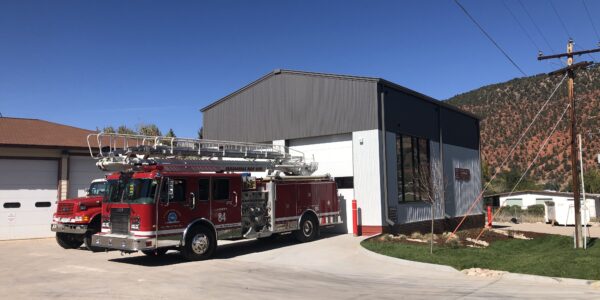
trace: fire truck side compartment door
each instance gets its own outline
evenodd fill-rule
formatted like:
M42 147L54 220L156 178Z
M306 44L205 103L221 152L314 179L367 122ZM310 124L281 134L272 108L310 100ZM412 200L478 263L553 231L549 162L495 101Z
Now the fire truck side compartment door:
M218 234L218 239L224 239L238 237L242 236L241 227L241 177L238 175L230 176L215 176L211 178L211 220L215 226Z

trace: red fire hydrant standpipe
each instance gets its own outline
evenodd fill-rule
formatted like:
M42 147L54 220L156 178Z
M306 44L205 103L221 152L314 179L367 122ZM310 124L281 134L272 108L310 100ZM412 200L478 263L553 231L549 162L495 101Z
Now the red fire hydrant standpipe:
M488 217L487 227L490 228L492 227L492 220L493 216L492 214L492 210L491 206L488 205L487 208L487 219Z
M355 200L352 200L352 214L353 234L354 236L358 236L358 217L357 200L353 199Z

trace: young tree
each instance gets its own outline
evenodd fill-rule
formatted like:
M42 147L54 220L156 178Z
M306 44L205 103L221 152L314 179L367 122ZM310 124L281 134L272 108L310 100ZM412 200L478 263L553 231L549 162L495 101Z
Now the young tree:
M136 134L136 132L132 129L129 128L125 125L120 125L117 129L117 133L120 134Z
M162 135L161 132L158 127L154 124L145 124L141 123L143 124L138 125L138 130L137 130L140 135L153 136L160 136Z
M106 126L108 127L104 127L102 130L103 133L116 133L116 132L113 126Z
M172 128L171 127L165 136L168 137L176 137L176 136Z
M423 163L418 167L417 182L417 187L422 200L430 205L431 219L430 253L433 254L434 223L435 221L435 205L440 202L442 197L447 186L447 181L443 173L443 169L440 161L433 159L428 166L428 164Z

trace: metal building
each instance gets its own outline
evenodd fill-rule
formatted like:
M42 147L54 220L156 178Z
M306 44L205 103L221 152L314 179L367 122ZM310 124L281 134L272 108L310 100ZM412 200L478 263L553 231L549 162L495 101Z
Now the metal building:
M328 173L336 177L347 220L351 220L351 200L356 199L361 212L360 216L363 233L370 234L388 230L414 230L431 218L431 206L425 201L427 194L422 174L429 169L431 173L431 183L439 187L427 191L445 190L437 195L434 213L439 223L449 225L465 214L481 190L479 118L452 106L380 78L350 76L283 70L274 71L202 109L204 138L210 139L273 143L292 147L315 159L319 164L318 174ZM469 221L483 225L482 206L477 204L469 214ZM347 228L351 231L351 222L347 222Z

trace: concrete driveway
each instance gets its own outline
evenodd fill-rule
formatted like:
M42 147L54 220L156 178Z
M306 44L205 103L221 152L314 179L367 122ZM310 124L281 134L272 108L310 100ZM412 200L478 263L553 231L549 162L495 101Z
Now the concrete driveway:
M81 299L315 299L481 299L531 298L600 299L600 291L588 285L559 283L548 280L523 279L518 276L505 276L493 278L484 278L468 276L448 267L416 263L380 256L363 249L359 244L360 239L347 235L326 235L322 240L305 244L296 244L284 236L272 241L242 241L220 246L216 259L200 262L185 262L175 251L160 259L154 259L138 254L121 256L120 252L94 253L82 250L63 250L51 239L12 241L0 241L0 287L3 299L39 299L58 298Z

